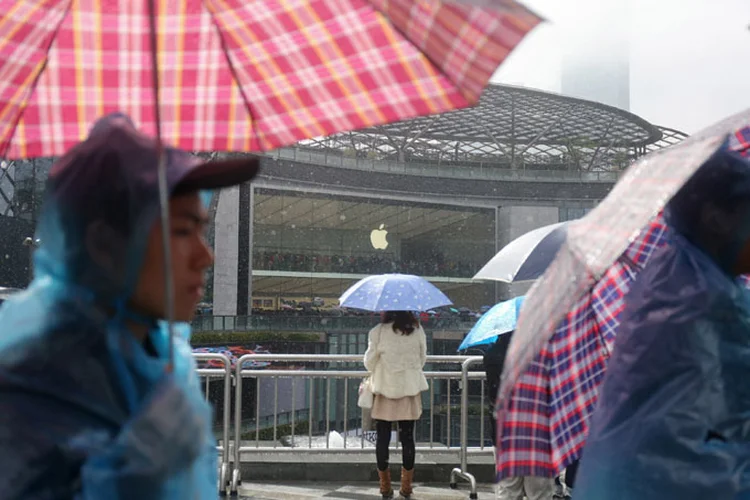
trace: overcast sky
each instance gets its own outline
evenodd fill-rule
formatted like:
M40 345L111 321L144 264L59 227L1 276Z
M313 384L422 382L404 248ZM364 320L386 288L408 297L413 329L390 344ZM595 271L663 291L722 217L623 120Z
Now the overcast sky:
M527 37L496 74L493 81L561 92L561 69L569 54L580 59L607 61L614 46L624 47L623 54L629 54L630 70L630 110L655 124L679 129L691 133L726 116L750 107L750 0L522 0L525 4L548 20Z

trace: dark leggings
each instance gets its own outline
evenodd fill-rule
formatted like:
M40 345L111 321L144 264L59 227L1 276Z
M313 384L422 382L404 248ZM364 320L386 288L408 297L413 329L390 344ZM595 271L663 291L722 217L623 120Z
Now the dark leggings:
M399 439L402 445L403 462L403 466L406 470L410 470L414 468L415 458L415 452L414 431L415 421L410 420L406 421L398 421L399 435ZM392 425L390 421L377 420L376 425L377 437L376 450L377 466L379 470L383 471L387 469L389 464L389 446L391 437Z

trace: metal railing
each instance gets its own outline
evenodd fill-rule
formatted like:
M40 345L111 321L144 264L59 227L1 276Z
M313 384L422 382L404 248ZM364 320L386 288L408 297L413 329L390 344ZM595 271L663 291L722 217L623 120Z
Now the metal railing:
M230 493L237 492L241 479L241 454L247 451L307 454L360 452L371 445L365 437L365 420L360 409L350 404L355 403L359 381L367 374L362 367L362 355L287 355L251 354L240 357L234 368L235 395L234 400L234 441ZM429 441L417 445L417 451L456 453L462 468L451 473L451 483L454 483L454 472L464 478L472 477L466 471L469 454L484 451L485 412L484 393L484 372L468 372L469 365L483 358L460 356L427 356L427 366L462 365L462 371L426 371L425 375L431 384L428 397L429 415ZM242 439L243 381L247 378L255 379L257 384L255 394L255 434L254 445L243 445ZM480 446L472 448L468 447L469 380L481 380L481 391L479 405L480 427ZM291 422L288 439L291 446L279 446L279 383L280 379L290 379L291 391ZM343 398L342 443L334 445L331 441L331 392L332 382L341 382L344 389L340 392ZM435 396L435 386L438 381L446 381L445 400L446 434L444 446L435 442L436 405ZM298 436L296 432L298 411L304 409L296 408L298 379L308 379L302 386L309 392L306 396L307 436ZM452 446L452 433L451 416L453 404L452 386L454 382L460 382L460 446ZM271 361L275 363L300 362L319 365L324 363L324 369L317 365L312 369L242 369L243 364L254 361ZM271 426L261 429L261 409L264 397L268 399L270 390L260 391L263 379L271 379L273 408L270 414ZM321 418L324 422L324 438L313 436L314 423L321 424ZM322 411L317 408L315 394L317 390L325 391ZM359 437L359 446L349 446L348 438L351 430ZM332 365L349 364L348 369L329 369ZM361 424L359 429L350 429L348 425L356 421ZM476 482L472 481L472 492L476 494ZM296 446L300 437L306 446ZM268 433L268 438L261 440L261 433ZM322 414L320 418L315 417L316 410ZM316 390L316 379L322 382Z
M311 315L295 316L254 314L247 316L196 316L192 322L193 331L249 331L253 330L274 331L330 331L371 329L373 317ZM469 331L473 326L476 320L464 320L459 317L447 317L445 318L430 318L422 324L427 328L433 330L452 330Z
M223 366L223 368L198 368L197 373L205 382L205 396L208 402L210 391L210 386L212 379L223 379L223 417L221 433L222 437L221 441L217 447L217 451L220 453L219 470L219 491L226 491L231 483L229 479L230 463L230 418L232 398L231 390L233 373L232 372L231 362L228 357L222 354L206 353L193 353L195 361L219 361Z
M420 162L401 162L351 157L333 153L312 151L299 148L289 147L275 150L266 154L274 159L291 160L306 163L374 172L448 178L508 181L567 182L598 182L615 183L623 173L619 171L599 172L530 169L518 169L504 168L496 163L474 163L474 166Z
M464 360L462 364L461 377L461 399L460 448L460 468L454 468L451 473L450 480L450 487L454 489L457 488L457 478L460 478L470 483L470 499L474 500L478 498L476 480L474 476L468 472L467 458L468 442L468 397L469 367L483 362L483 357L479 356L475 356ZM482 397L484 400L484 385L482 388Z

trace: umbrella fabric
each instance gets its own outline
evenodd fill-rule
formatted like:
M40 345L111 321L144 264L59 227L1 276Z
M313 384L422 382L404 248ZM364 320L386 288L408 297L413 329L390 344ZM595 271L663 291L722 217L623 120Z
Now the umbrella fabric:
M750 425L750 387L746 382L750 352L750 304L747 293L735 281L735 269L749 270L746 249L750 234L750 160L722 147L669 202L664 213L671 232L670 243L652 259L629 293L626 308L621 317L616 349L608 364L575 487L577 499L634 498L641 500L702 500L707 498L750 499Z
M554 477L580 457L588 434L590 418L595 408L599 386L604 376L620 322L619 318L625 306L625 297L639 272L646 264L657 249L669 240L670 232L661 215L652 221L620 258L564 318L551 338L522 374L505 403L498 399L501 430L498 434L498 476L503 477L529 475ZM738 281L750 289L750 276L741 276Z
M522 373L554 333L567 312L573 310L579 299L586 294L617 260L652 218L658 214L667 202L693 174L726 140L729 133L735 133L750 122L750 110L746 110L698 133L679 144L650 154L632 165L606 198L593 210L583 218L569 224L567 238L553 262L527 295L526 313L522 313L508 353L500 394L507 396Z
M588 423L596 401L598 387L603 377L619 323L618 318L624 307L624 298L640 269L645 265L656 249L666 241L668 230L659 216L649 226L584 297L580 298L573 309L568 313L551 338L521 375L507 399L498 401L498 437L497 470L499 478L521 476L554 477L580 456L588 430Z
M731 150L739 152L743 157L750 157L750 127L743 127L730 135L728 148Z
M304 139L475 105L494 70L541 19L512 0L496 0L486 7L451 2L400 0L312 0L284 2L261 0L185 0L157 3L161 127L164 141L190 151L245 151L268 150ZM58 156L86 136L91 123L108 112L122 111L131 116L144 133L155 134L148 2L124 0L105 2L89 0L0 0L0 157L15 158Z
M474 279L498 280L508 283L534 280L540 277L553 260L565 239L567 223L563 222L542 227L529 232L514 240L504 247L475 275Z
M392 274L379 275L370 276L361 280L348 289L340 298L340 305L344 307L372 311L394 311L398 310L413 311L425 311L434 308L453 304L439 289L423 278L414 275Z
M495 342L498 336L509 332L515 329L517 318L524 300L524 296L521 296L498 304L482 315L466 336L457 351L460 351L480 345L491 344Z

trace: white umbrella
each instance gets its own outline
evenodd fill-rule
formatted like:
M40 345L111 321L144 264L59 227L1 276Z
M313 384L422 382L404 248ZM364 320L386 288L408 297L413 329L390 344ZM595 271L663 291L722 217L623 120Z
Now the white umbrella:
M531 231L515 239L500 250L473 278L480 280L495 280L508 283L530 281L534 280L541 276L553 260L565 239L567 231L567 222L562 222L542 227Z

